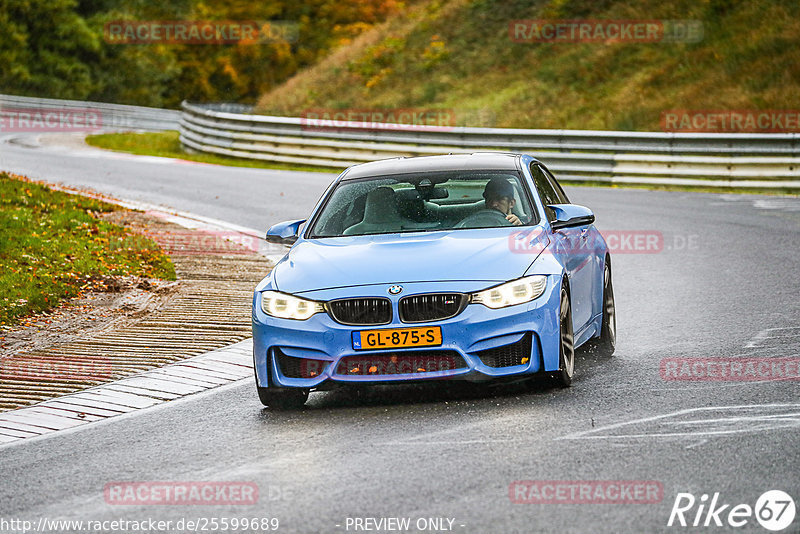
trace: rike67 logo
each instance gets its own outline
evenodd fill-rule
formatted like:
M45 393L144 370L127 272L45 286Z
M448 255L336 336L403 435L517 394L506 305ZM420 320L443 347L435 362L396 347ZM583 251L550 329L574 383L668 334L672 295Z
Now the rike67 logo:
M744 503L735 505L723 502L718 492L713 494L709 501L709 494L703 494L698 500L692 493L678 493L672 507L667 526L696 527L729 527L738 528L752 523L753 519L764 528L770 531L776 532L785 530L793 523L796 513L795 503L791 496L785 492L778 490L770 490L762 494L756 501L754 507Z

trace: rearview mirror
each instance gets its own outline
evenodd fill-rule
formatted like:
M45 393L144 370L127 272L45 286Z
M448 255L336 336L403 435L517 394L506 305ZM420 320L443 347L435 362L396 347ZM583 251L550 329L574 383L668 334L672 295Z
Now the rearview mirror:
M431 192L429 199L445 199L449 197L449 192L447 188L438 187L434 187Z
M266 233L266 241L271 243L286 244L292 244L297 241L300 227L306 220L302 219L300 220L295 220L282 222L274 225L269 228Z
M550 223L552 230L574 227L583 226L591 224L595 221L595 215L590 209L583 206L571 204L555 204L546 206L553 210L556 218Z

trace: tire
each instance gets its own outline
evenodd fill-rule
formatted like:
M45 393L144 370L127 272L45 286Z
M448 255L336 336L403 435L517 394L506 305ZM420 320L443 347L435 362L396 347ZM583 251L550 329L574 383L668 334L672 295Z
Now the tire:
M278 410L289 410L301 408L307 400L309 395L309 390L300 388L282 388L274 386L268 369L268 373L267 380L271 387L262 387L258 385L258 379L256 374L256 387L259 399L263 405Z
M603 357L609 357L613 355L615 351L616 339L616 313L610 262L607 258L604 273L603 300L603 314L600 337L595 340L593 345L597 354Z
M569 294L566 284L562 284L560 296L559 318L560 330L559 370L553 373L553 378L563 387L568 387L572 384L575 368L575 359L574 336L570 303Z
M260 400L263 405L278 410L289 410L298 409L302 407L308 399L309 393L308 389L296 388L282 388L270 387L268 388L257 386L258 395Z

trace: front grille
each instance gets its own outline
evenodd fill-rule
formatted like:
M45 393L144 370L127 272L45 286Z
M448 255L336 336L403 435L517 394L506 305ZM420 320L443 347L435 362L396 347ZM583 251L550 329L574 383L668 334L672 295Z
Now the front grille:
M340 360L336 369L336 374L352 376L370 376L412 374L420 374L466 368L467 364L461 355L454 351L418 351L399 353L393 353L371 354L345 357Z
M390 301L385 298L351 298L331 301L327 303L328 310L333 319L340 323L348 325L373 325L388 324L391 320L392 314Z
M408 323L434 321L446 319L454 316L462 311L467 302L467 296L461 293L437 293L433 294L425 294L408 296L401 299L399 305L400 320Z
M314 378L320 375L324 371L325 367L329 362L324 360L311 359L294 357L285 355L280 349L274 349L273 353L283 376L290 378Z
M523 364L523 358L531 358L531 334L526 334L520 341L507 345L477 352L478 356L484 365L495 368L509 367ZM527 359L524 363L528 363Z

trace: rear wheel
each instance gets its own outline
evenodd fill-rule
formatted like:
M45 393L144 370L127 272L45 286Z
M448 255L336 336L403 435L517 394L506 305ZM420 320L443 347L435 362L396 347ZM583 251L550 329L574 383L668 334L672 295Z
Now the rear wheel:
M575 361L574 338L569 293L565 284L562 284L560 296L560 308L559 312L560 322L560 347L559 370L552 374L562 387L570 387L574 375L575 365Z
M616 336L616 315L610 262L607 259L604 274L603 299L603 316L600 336L596 340L594 345L598 354L605 357L610 357L615 352Z

